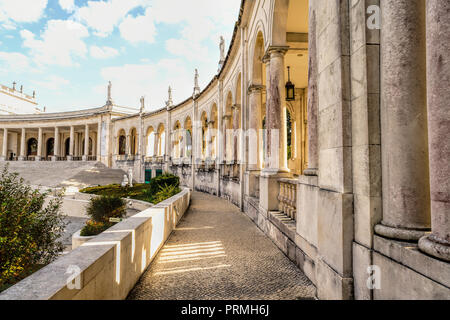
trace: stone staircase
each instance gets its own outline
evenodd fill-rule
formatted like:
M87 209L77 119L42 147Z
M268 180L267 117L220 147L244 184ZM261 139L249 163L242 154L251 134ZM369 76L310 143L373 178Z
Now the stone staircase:
M80 189L86 187L116 183L120 183L123 179L124 171L120 169L112 169L99 162L84 162L80 161L68 162L64 161L58 162L35 162L31 161L23 162L0 162L1 171L7 163L9 166L9 171L16 172L24 179L26 183L35 186L40 186L52 188L65 187Z

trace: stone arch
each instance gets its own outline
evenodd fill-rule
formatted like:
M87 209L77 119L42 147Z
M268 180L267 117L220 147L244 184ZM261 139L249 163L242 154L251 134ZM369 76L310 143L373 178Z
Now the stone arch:
M146 131L146 136L145 155L148 157L154 156L155 154L155 131L153 127L154 126L149 125Z

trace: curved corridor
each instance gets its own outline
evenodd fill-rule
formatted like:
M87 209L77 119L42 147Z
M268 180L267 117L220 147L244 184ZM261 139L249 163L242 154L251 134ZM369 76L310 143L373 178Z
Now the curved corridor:
M315 287L299 269L281 252L269 238L262 233L250 219L225 200L198 192L193 192L191 206L165 245L129 295L127 299L148 300L210 300L236 300L240 299L253 300L269 300L314 299Z

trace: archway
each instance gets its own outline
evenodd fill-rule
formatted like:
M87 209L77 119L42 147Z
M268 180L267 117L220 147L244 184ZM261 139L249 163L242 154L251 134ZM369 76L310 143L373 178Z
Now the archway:
M37 156L38 145L38 141L34 138L30 138L27 143L27 156Z
M54 138L50 138L47 140L46 147L46 155L47 157L54 156L54 142L55 142Z

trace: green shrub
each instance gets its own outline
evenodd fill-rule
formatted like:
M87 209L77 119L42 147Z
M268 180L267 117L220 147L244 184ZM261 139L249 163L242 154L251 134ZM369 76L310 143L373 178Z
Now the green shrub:
M172 197L181 192L181 190L178 186L172 185L165 185L164 187L160 187L160 189L153 197L153 202L156 204L166 200Z
M65 224L63 216L59 214L62 201L62 193L58 195L44 208L44 201L49 192L42 193L26 185L23 179L18 177L18 173L9 173L7 164L1 173L0 182L0 290L22 279L40 267L49 263L56 259L64 247L60 239L64 232Z
M166 173L153 179L152 179L149 185L149 189L147 191L150 196L154 195L160 191L160 190L166 186L172 186L179 187L180 184L179 177L172 174Z
M100 223L109 223L109 218L121 218L126 215L126 205L125 201L121 198L116 196L99 196L101 197L92 198L89 205L87 209L87 213L91 218L91 220Z
M82 236L95 236L105 231L115 224L113 223L109 223L97 222L90 220L89 220L81 231L80 234Z

